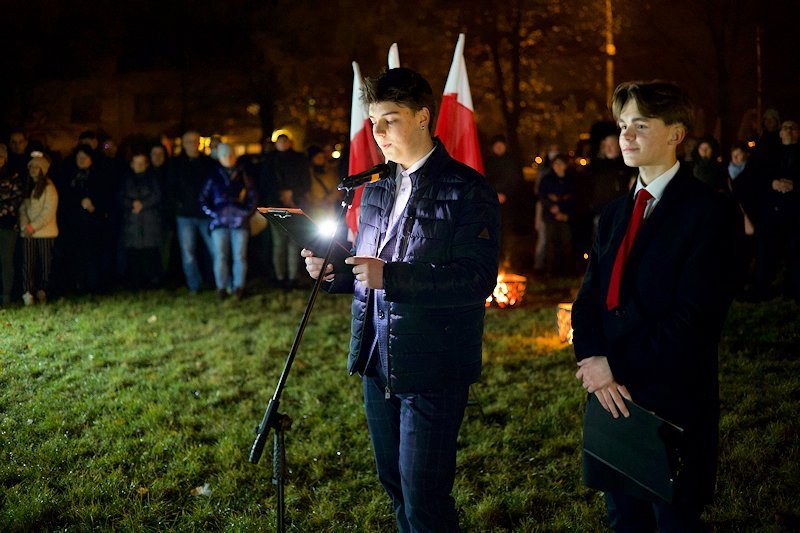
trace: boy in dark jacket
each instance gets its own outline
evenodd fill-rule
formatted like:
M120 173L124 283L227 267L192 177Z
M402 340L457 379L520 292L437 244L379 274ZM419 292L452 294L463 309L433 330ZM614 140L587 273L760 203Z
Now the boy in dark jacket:
M399 531L458 531L457 516L451 492L455 476L456 440L467 399L469 385L480 377L484 303L496 283L499 249L499 208L497 194L477 172L451 158L440 141L430 135L435 109L431 87L417 72L396 67L366 82L363 97L369 108L374 138L392 168L388 178L365 186L354 256L347 260L353 271L333 272L331 291L354 291L349 371L362 376L366 414L380 481L392 499ZM303 250L307 269L313 278L319 277L322 260L308 250Z

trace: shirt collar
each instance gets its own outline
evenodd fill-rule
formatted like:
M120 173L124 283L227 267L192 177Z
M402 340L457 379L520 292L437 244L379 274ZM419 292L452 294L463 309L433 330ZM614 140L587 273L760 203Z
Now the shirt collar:
M396 177L400 177L404 172L409 176L421 168L425 164L436 148L436 144L434 142L434 147L425 155L410 166L410 167L403 171L401 164L397 164Z
M664 191L669 183L676 175L681 164L677 161L674 165L664 173L653 180L646 186L642 183L641 178L637 178L636 186L634 196L635 197L641 189L646 189L656 200L660 200L663 195Z

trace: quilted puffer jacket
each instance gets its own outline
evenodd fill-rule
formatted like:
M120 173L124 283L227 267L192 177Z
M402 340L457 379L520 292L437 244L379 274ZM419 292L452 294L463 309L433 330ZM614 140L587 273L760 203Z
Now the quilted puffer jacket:
M394 392L417 392L440 389L451 385L472 383L480 377L481 353L485 300L494 288L498 271L499 239L499 207L496 193L479 173L451 158L437 138L435 150L423 167L416 172L416 182L404 216L400 222L394 252L384 268L384 300L388 310L388 387ZM361 202L359 229L355 244L355 255L377 256L380 237L393 205L395 179L387 178L366 186ZM351 338L348 368L350 374L365 372L372 340L365 341L364 334L375 292L353 277L351 272L336 272L330 292L353 291ZM395 175L396 166L392 163L390 177Z
M203 211L211 218L210 231L220 227L233 229L248 228L248 221L258 203L256 188L249 177L241 168L236 168L231 174L220 165L216 165L209 175L199 199L199 203Z

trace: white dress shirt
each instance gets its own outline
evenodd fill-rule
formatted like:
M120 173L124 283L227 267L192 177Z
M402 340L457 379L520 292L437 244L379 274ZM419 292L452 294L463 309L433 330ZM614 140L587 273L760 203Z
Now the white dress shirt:
M413 164L409 168L405 169L398 163L395 179L396 181L396 190L394 206L391 212L384 241L381 246L391 237L391 230L394 226L397 220L405 210L410 197L412 185L410 175L420 169L430 157L435 149L435 145L427 154Z
M648 218L663 195L664 191L669 183L676 176L681 163L677 161L672 167L652 181L646 186L641 182L641 177L637 177L634 199L641 189L645 189L654 197L649 200L644 213L644 220Z

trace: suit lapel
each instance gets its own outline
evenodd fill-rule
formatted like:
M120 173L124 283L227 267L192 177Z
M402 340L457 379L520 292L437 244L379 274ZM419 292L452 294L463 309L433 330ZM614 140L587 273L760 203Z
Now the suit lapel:
M626 232L632 213L634 201L633 196L633 189L627 193L625 201L621 207L614 215L612 219L611 226L609 244L607 248L602 253L610 258L611 264L614 262L620 246Z
M670 182L667 186L662 197L655 207L653 211L640 228L633 245L628 261L634 261L647 247L659 227L680 202L686 190L687 180L693 178L687 175L685 166L681 165L679 172Z

